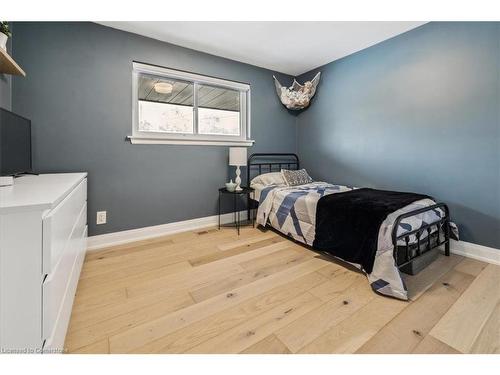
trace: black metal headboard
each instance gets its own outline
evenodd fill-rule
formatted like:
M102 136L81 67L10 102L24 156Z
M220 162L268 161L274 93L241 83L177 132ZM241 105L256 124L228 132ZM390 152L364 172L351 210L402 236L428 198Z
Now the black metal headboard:
M256 153L249 156L247 163L247 184L250 185L251 178L261 174L276 171L281 171L282 168L289 169L294 169L296 170L300 169L300 164L298 156L293 153Z

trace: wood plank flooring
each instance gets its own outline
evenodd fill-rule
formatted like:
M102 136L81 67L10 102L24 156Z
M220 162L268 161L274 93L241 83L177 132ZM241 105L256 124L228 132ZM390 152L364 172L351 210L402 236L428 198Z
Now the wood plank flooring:
M364 275L348 265L324 257L269 230L265 232L252 228L243 228L239 237L232 228L193 231L117 246L87 254L79 282L65 345L68 353L280 353L500 353L500 267L454 255L450 257L441 257L417 276L404 276L412 301L406 302L380 296L373 293Z

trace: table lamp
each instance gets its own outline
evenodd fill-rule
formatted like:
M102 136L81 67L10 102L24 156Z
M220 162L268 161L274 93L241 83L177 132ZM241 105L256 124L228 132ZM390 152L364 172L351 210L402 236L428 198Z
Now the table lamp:
M240 173L241 175L240 166L247 166L247 147L230 147L229 152L229 165L237 167L236 171L236 175L235 182L237 185L234 191L242 191L242 188L240 186L241 182Z

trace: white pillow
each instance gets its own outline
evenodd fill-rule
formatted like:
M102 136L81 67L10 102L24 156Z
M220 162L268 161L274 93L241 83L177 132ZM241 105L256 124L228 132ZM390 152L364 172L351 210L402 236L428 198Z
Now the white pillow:
M272 173L267 173L259 175L252 179L251 184L251 185L255 184L272 185L282 185L286 184L281 172L270 172Z

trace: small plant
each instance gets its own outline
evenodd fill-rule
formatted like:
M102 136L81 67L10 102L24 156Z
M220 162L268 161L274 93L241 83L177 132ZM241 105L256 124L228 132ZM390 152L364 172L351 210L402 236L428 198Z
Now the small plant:
M9 23L6 21L0 21L0 32L6 35L8 36L6 37L11 37L12 35L12 34L9 27Z

